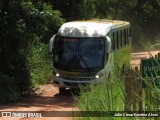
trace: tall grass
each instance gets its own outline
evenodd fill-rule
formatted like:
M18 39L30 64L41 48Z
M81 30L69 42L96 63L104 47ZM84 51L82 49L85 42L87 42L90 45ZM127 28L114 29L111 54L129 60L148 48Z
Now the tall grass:
M149 111L155 111L160 110L160 85L159 87L160 83L160 78L158 77L159 72L155 69L153 73L154 74L155 74L157 79L156 80L152 80L155 78L149 78L147 74L146 73L146 78L144 78L140 75L142 74L138 74L138 78L136 79L139 79L143 81L143 82L142 86L143 84L142 93L143 93L141 97L137 96L143 101L143 106L144 110ZM158 65L159 67L160 65L160 64L158 60L160 59L160 58L154 58L156 57L151 54L151 51L156 49L157 50L159 51L160 49L160 34L157 38L156 36L156 43L157 44L153 45L152 46L150 42L145 42L148 40L142 40L141 43L145 49L148 53L150 57L155 64L155 61ZM153 67L155 67L153 63L152 62ZM155 85L155 81L156 83L158 85Z
M84 114L90 114L90 111L96 111L95 113L98 117L98 112L101 111L122 111L124 108L125 97L124 96L124 87L123 76L120 76L120 74L115 74L115 75L110 78L110 79L106 77L104 78L103 82L97 85L92 85L90 91L83 91L82 90L81 95L77 100L77 105L81 111L86 111L86 113ZM104 116L101 116L97 118L96 117L92 117L92 115L89 117L85 118L83 117L79 119L104 119ZM88 113L87 112L88 110Z
M160 107L160 90L159 88L154 86L152 81L148 78L143 78L140 73L133 72L135 73L131 76L134 76L134 79L125 79L126 77L121 74L121 72L117 73L117 69L115 73L114 70L112 76L109 80L106 76L102 83L95 86L93 84L90 91L83 91L81 92L81 96L77 99L77 103L76 104L80 110L81 111L86 111L84 117L82 114L79 119L88 119L86 120L92 119L90 120L95 119L95 120L100 119L106 120L107 119L111 120L118 119L122 119L126 120L131 119L136 119L140 120L145 118L140 117L142 118L135 117L131 118L132 117L115 117L111 116L105 117L107 115L100 115L97 119L96 115L91 114L90 111L95 111L95 114L99 114L99 112L104 111L127 111L158 111ZM142 81L144 81L146 87L142 87ZM89 117L85 117L86 113ZM151 119L155 119L153 118L148 118ZM128 74L129 76L129 73L125 73ZM128 89L128 91L125 90Z
M142 90L142 94L143 93L141 97L140 98L143 102L144 103L143 106L146 111L155 111L160 110L160 78L158 77L159 75L157 74L159 74L157 70L159 69L155 69L152 73L156 75L155 79L153 76L152 78L147 75L147 72L146 74L146 78L143 78L140 74L138 78L139 79L143 81L142 88L143 86ZM151 57L150 59L155 63L155 61L158 65L159 67L160 65L160 64L157 60L157 59L154 58L150 52L149 53ZM151 64L154 66L151 67L157 67L153 65L155 64Z

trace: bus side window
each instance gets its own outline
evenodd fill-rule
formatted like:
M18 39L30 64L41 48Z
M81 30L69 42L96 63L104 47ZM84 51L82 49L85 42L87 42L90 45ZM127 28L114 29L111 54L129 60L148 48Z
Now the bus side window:
M131 30L131 26L129 29L129 37L128 44L130 44L131 40L130 42L131 39L131 35L132 37L131 33L132 35Z
M127 35L126 37L127 33L126 35L126 29L124 29L124 46L126 46L127 40Z
M119 41L118 30L116 33L116 39L117 45L117 49L119 49Z
M133 36L131 34L131 28L129 28L129 37Z
M129 29L127 27L127 36L126 34L127 38L127 43L125 44L129 45Z
M112 45L112 50L115 50L115 35L114 31L111 35Z
M113 37L114 41L114 47L116 51L117 47L117 39L116 32L112 33L114 34L114 39Z
M122 33L123 33L121 29L120 34L120 41L121 45L120 43L121 47L123 47L123 42Z
M122 47L124 47L125 46L124 41L124 30L121 30L122 34Z
M122 47L121 42L122 41L121 38L121 31L118 31L118 41L119 45L118 45L120 49Z

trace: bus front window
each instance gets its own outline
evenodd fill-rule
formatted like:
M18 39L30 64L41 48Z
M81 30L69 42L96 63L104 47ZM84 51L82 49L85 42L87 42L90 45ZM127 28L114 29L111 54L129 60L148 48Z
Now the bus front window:
M84 68L88 68L86 67L93 68L102 66L102 61L104 49L104 41L101 39L97 39L91 38L89 39L85 39L80 41L80 56L84 57L82 58L84 59L80 61L80 62L83 67ZM85 63L86 61L86 65L84 65Z
M56 40L55 49L55 53L54 66L57 68L65 70L75 70L73 71L79 70L83 70L88 69L93 70L91 69L102 67L103 63L104 50L105 40L104 38L73 38L57 37Z

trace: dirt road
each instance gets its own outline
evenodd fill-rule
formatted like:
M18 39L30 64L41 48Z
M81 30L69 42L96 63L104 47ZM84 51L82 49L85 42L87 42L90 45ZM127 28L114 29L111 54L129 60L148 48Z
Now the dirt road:
M32 111L68 111L74 111L78 108L74 107L74 100L72 96L72 94L68 89L65 94L59 94L58 89L55 87L53 87L52 82L50 82L47 84L39 86L36 90L36 95L33 96L25 99L22 99L21 101L14 104L9 104L0 106L0 111L27 111L25 112ZM25 119L34 120L39 120L43 119L50 120L67 120L71 118L62 117L56 117L31 118L30 119L24 118L15 117L13 118L1 117L0 120L27 120ZM53 113L56 116L59 116L54 113L54 112L51 113L53 117L54 116ZM51 115L47 115L49 116Z
M151 55L154 56L158 54L158 51L153 51L149 53L147 52L136 52L131 54L131 62L129 63L134 64L140 64L140 60L143 59L149 58Z
M0 111L45 111L74 111L79 109L75 107L74 102L75 104L73 97L72 98L72 94L68 89L66 93L67 94L59 94L58 89L54 87L53 88L52 82L49 82L48 84L40 86L40 87L36 89L36 92L37 94L31 97L23 99L19 102L0 106ZM0 120L27 120L25 119L34 120L65 120L72 119L72 117L59 117L53 112L49 114L51 114L57 116L57 117L52 117L34 118L26 118L16 117L12 118L8 117L1 117ZM131 64L139 64L141 58L145 58L149 57L149 54L146 52L141 52L137 53L132 53L131 62ZM156 53L157 55L157 51L152 51L153 57Z

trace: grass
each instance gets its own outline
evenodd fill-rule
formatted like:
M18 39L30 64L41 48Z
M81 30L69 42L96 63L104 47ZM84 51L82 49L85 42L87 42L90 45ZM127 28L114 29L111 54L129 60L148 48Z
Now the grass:
M93 115L91 112L85 112L85 114L89 114L91 113L92 115L92 116L86 118L83 117L79 119L104 119L104 115L100 116L99 115L102 111L102 113L105 111L122 111L124 108L124 104L123 104L125 100L124 93L124 88L123 77L121 76L122 77L117 76L113 76L112 79L108 79L107 77L103 78L106 79L101 83L95 86L96 85L92 85L90 91L83 91L82 90L81 95L77 100L77 106L81 109L79 110L86 111L96 111L94 113L94 116L99 116L98 118L94 117L92 117Z
M125 73L129 76L133 76L133 79L129 77L127 78L116 71L116 74L114 71L112 77L108 80L106 76L103 81L103 82L95 86L93 84L90 91L81 91L81 95L77 100L76 106L81 110L79 111L85 111L84 114L79 117L80 120L98 120L96 119L103 120L126 120L130 119L137 120L145 119L147 118L141 117L116 117L110 116L106 117L105 112L110 111L139 111L157 111L156 109L160 108L160 89L154 86L149 78L145 78L145 80L138 72L137 74L134 70L132 75L129 74L131 73ZM141 84L142 80L145 82L147 88L143 88ZM155 119L154 117L150 117L147 119Z
M28 60L28 65L30 72L32 84L33 87L39 86L38 85L47 83L50 78L52 75L52 62L50 57L48 53L48 46L42 43L38 43L37 45L30 45L29 52L27 56Z

